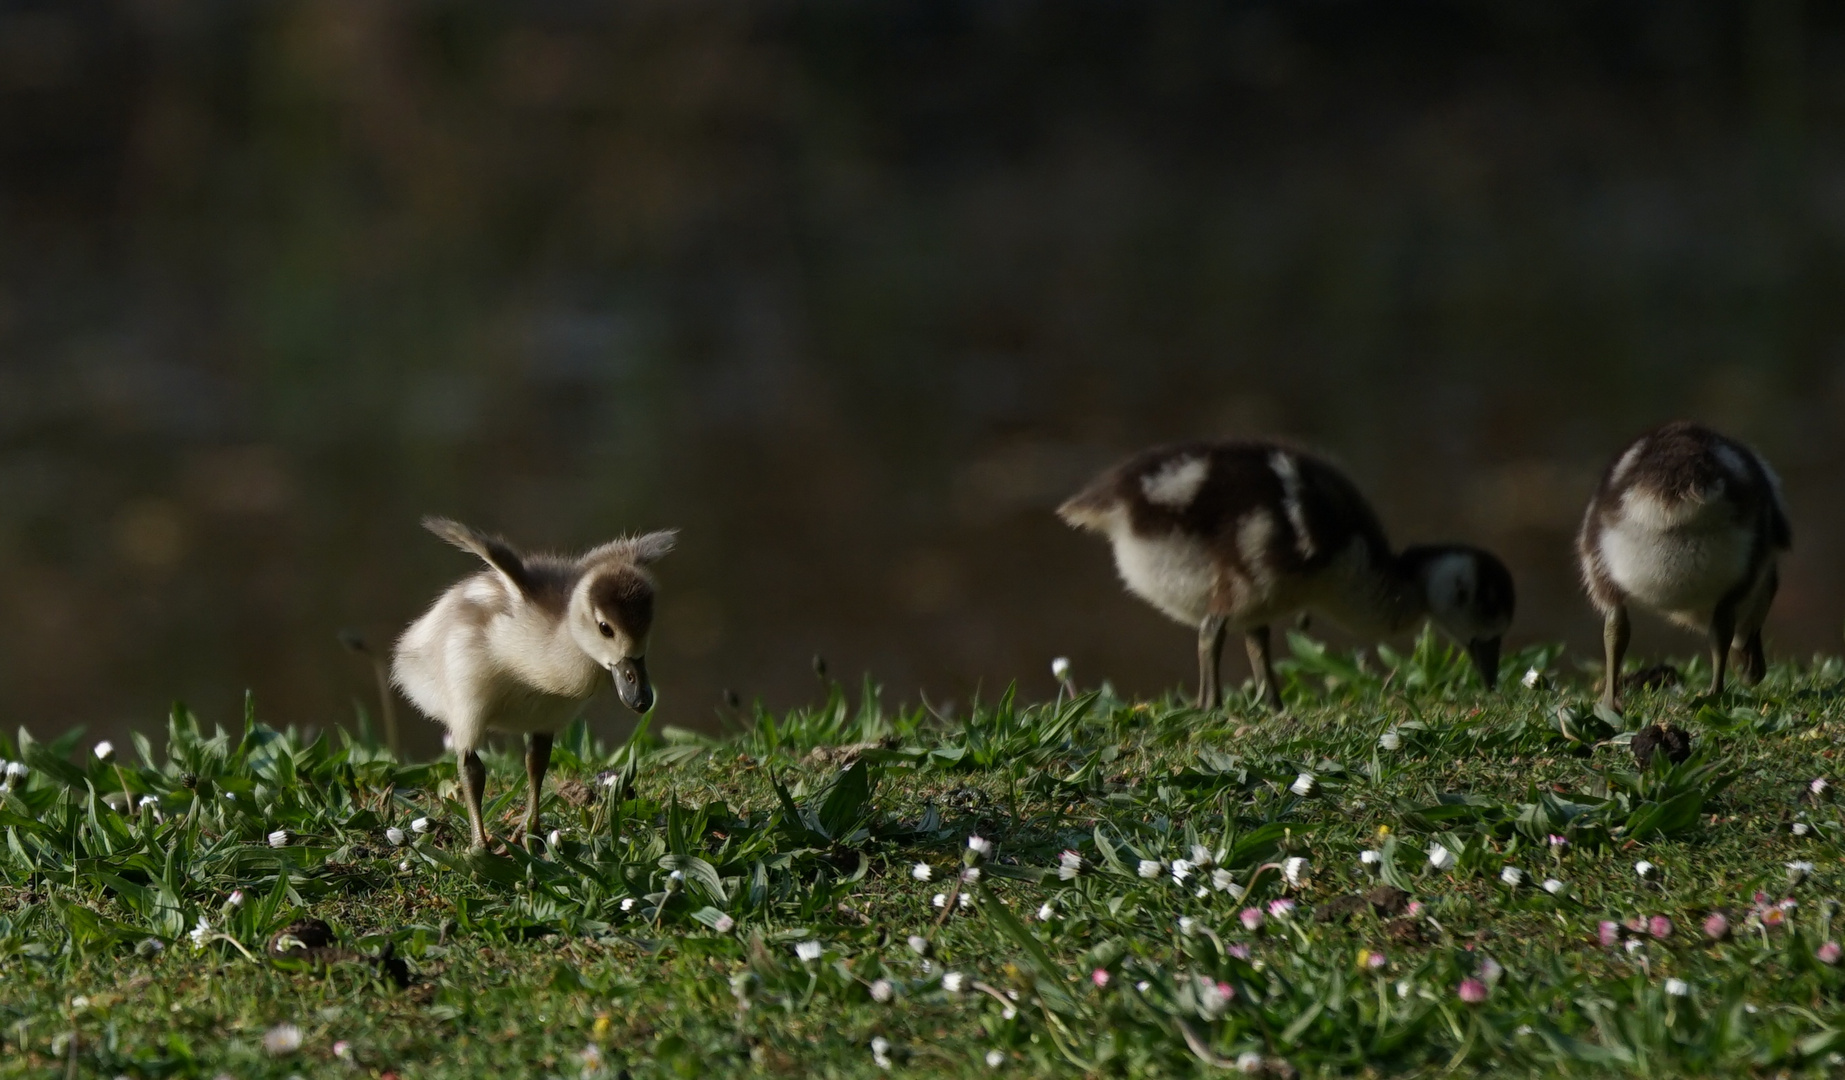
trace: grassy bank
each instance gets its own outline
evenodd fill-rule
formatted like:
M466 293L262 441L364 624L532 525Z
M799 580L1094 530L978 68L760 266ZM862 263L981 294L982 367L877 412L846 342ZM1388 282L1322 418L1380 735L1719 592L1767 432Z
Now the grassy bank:
M545 823L559 834L536 851L470 857L451 763L398 764L376 748L335 735L309 741L247 719L225 734L177 713L162 744L140 740L105 762L79 739L0 741L0 757L20 762L0 807L0 1076L621 1075L937 1073L1184 1075L1239 1069L1264 1075L1825 1073L1845 1050L1845 980L1833 902L1845 865L1833 778L1845 664L1777 665L1763 686L1709 701L1675 687L1635 692L1628 716L1674 720L1695 735L1693 759L1637 771L1622 730L1590 709L1588 679L1536 649L1506 660L1504 693L1483 694L1458 656L1428 640L1364 667L1297 639L1284 721L1239 700L1218 715L1091 690L1051 703L994 702L945 718L832 686L829 700L720 742L670 731L603 748L578 731L558 741ZM509 828L522 799L519 760L490 757L489 817Z

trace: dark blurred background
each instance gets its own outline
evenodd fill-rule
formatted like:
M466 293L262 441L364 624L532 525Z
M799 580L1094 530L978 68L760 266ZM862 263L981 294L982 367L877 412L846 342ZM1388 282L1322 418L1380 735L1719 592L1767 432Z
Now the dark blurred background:
M1598 470L1639 429L1676 416L1698 417L1754 442L1785 475L1797 537L1769 634L1782 655L1839 648L1845 535L1845 6L1777 0L1317 2L493 3L62 0L0 4L0 723L101 732L157 724L172 697L230 723L247 686L272 723L349 724L371 674L335 637L352 626L381 647L470 561L418 529L420 514L442 511L537 546L579 547L627 530L682 526L683 547L660 567L663 612L652 658L666 723L713 727L725 689L781 707L814 698L813 654L846 679L871 671L894 698L1050 691L1049 659L1070 654L1079 680L1153 692L1192 678L1192 635L1120 593L1104 544L1058 525L1050 509L1098 468L1142 444L1195 435L1282 434L1346 463L1399 539L1469 538L1500 550L1522 588L1515 639L1599 640L1569 557L1572 530ZM1694 652L1698 640L1647 621L1640 649ZM627 723L605 699L597 723Z

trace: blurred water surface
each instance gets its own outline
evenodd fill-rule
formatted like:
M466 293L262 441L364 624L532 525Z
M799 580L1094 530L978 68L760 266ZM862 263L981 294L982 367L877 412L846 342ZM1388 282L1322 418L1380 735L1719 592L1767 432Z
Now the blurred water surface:
M1518 639L1598 637L1568 555L1574 524L1600 466L1643 427L1697 416L1756 443L1784 473L1797 534L1769 634L1781 654L1839 647L1845 444L1845 18L1835 6L1794 2L1425 3L491 3L94 1L0 5L0 723L110 731L156 724L172 697L229 722L246 687L272 722L349 724L370 674L335 638L351 626L380 647L469 561L417 529L420 514L446 512L535 546L582 547L623 531L679 525L653 658L664 723L716 726L725 690L780 706L812 697L814 653L847 679L872 671L894 697L1050 690L1049 658L1069 654L1080 678L1151 692L1190 679L1191 636L1120 593L1103 546L1056 524L1050 508L1096 469L1139 445L1198 435L1280 435L1322 449L1352 470L1399 541L1462 537L1499 549L1520 579ZM1697 642L1646 623L1640 649L1691 651Z

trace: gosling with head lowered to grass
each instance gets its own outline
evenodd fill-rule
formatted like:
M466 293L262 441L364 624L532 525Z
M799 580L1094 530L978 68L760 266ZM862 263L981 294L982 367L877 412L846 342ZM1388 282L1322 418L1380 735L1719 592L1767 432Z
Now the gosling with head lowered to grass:
M1700 425L1679 420L1642 435L1611 464L1590 501L1577 538L1577 550L1584 582L1592 603L1604 617L1605 674L1602 702L1611 709L1619 708L1619 676L1630 636L1628 602L1639 602L1687 628L1707 631L1712 665L1711 693L1721 692L1732 653L1739 674L1748 684L1758 682L1767 670L1760 631L1778 587L1778 560L1791 546L1791 528L1778 476L1753 449Z
M541 790L555 733L567 725L611 675L621 702L639 714L650 710L655 699L644 660L653 618L655 588L647 567L673 549L676 533L665 531L612 541L575 558L520 553L505 541L447 519L429 518L423 523L432 533L483 559L490 568L456 582L399 638L392 670L394 682L417 707L449 728L474 847L485 848L489 842L481 810L485 771L477 752L488 730L526 734L529 793L522 829L527 836L538 833Z
M1282 704L1271 657L1270 624L1295 613L1313 609L1352 632L1385 637L1428 617L1465 645L1488 689L1495 686L1501 641L1514 613L1514 582L1504 565L1487 551L1460 545L1418 546L1394 553L1372 508L1345 475L1319 458L1271 443L1235 441L1182 444L1142 452L1104 473L1057 511L1064 522L1110 539L1120 575L1129 590L1170 617L1198 630L1199 708L1214 708L1221 702L1220 655L1227 630L1241 630L1263 698L1277 710Z

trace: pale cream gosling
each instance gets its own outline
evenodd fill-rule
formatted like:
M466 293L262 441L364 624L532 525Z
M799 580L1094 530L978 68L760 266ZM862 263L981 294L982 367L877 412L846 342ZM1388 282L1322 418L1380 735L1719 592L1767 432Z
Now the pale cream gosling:
M526 733L529 794L523 825L527 836L538 833L541 789L555 733L572 721L609 673L625 706L645 714L655 701L644 660L653 617L654 585L646 567L672 550L676 532L664 531L609 542L577 558L522 554L505 541L444 518L427 518L424 524L432 533L485 560L490 568L454 583L404 632L395 649L392 678L410 701L449 729L475 848L485 848L489 842L481 810L485 771L477 752L487 730Z
M1700 425L1679 420L1642 435L1611 464L1590 501L1576 543L1585 589L1604 620L1605 669L1602 702L1611 709L1619 708L1619 676L1630 636L1627 602L1635 600L1687 628L1707 631L1712 663L1711 693L1722 691L1731 650L1740 676L1753 685L1766 673L1761 628L1778 587L1778 558L1791 547L1791 529L1778 477L1753 449Z
M1495 687L1501 640L1514 612L1514 582L1503 564L1487 551L1458 545L1421 546L1394 553L1375 514L1353 484L1333 466L1308 454L1263 442L1213 442L1163 447L1140 453L1101 475L1057 511L1067 524L1108 537L1126 588L1172 618L1198 630L1199 708L1220 704L1219 660L1227 628L1243 630L1254 675L1271 707L1282 707L1270 650L1270 623L1297 612L1314 609L1352 632L1382 637L1429 618L1465 645L1488 689Z

